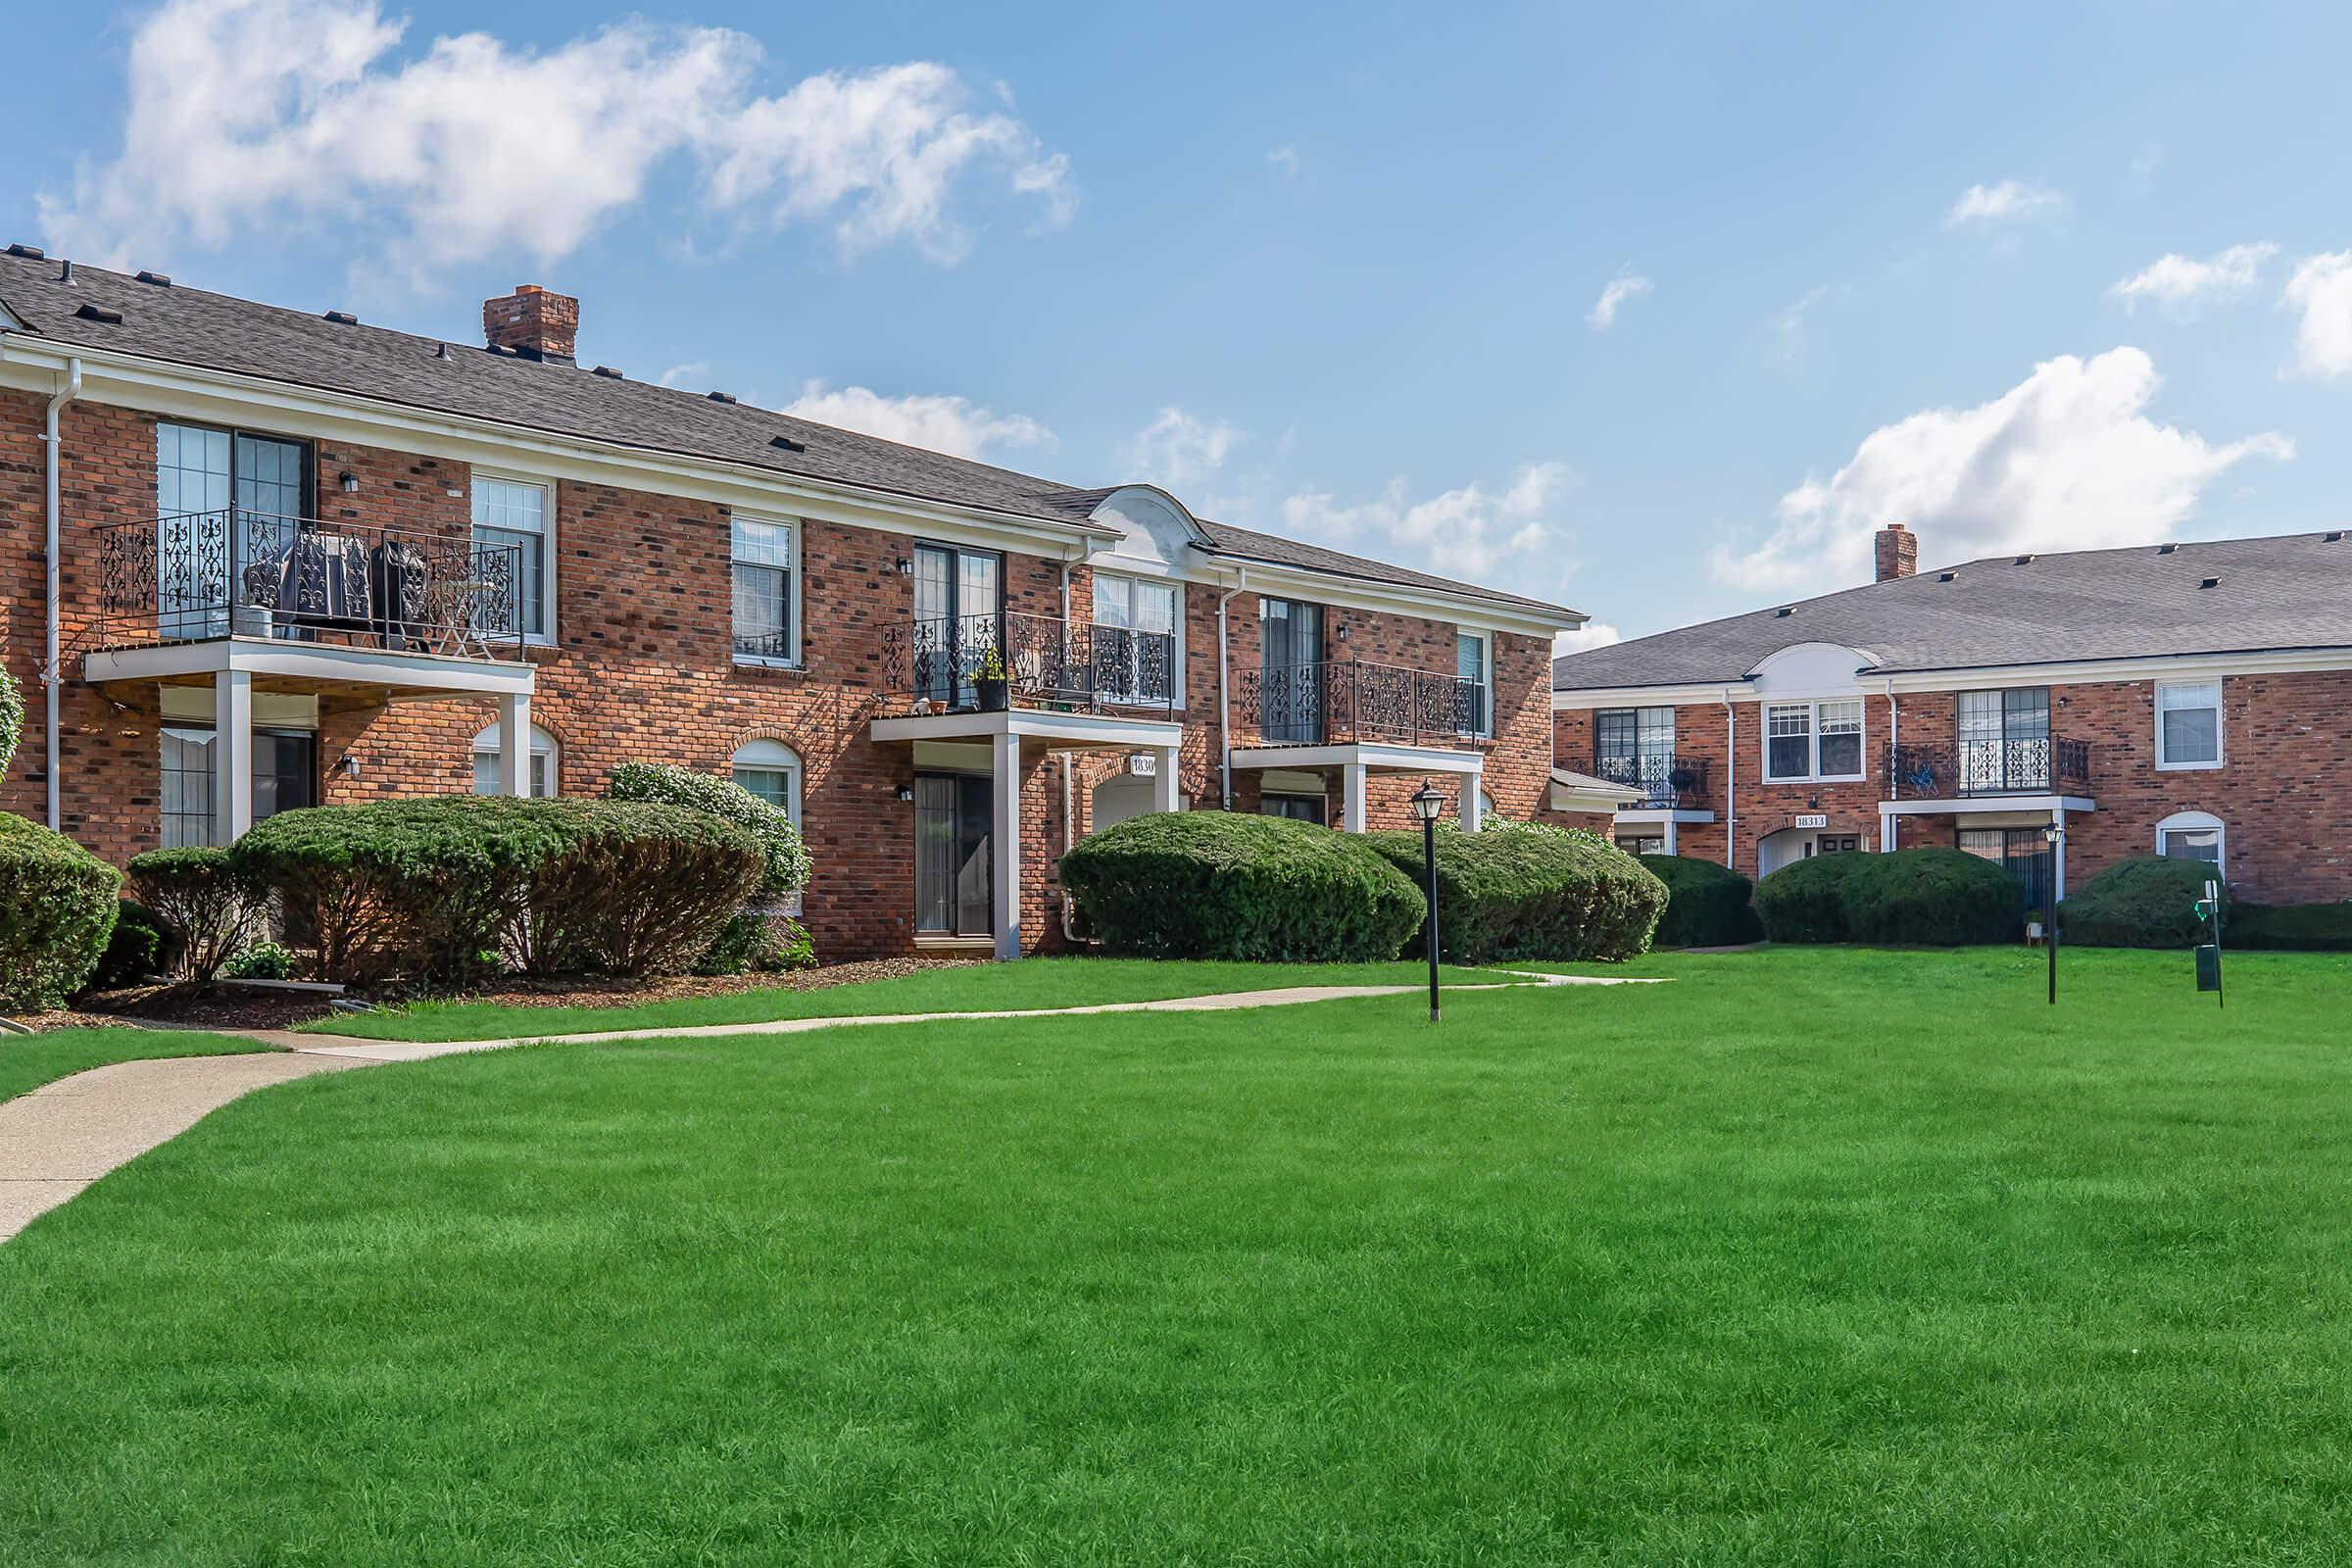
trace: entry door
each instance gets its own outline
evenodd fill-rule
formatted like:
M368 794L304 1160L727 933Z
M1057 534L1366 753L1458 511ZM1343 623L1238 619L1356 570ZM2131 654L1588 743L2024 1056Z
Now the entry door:
M989 650L1002 648L1001 558L994 553L965 551L946 546L918 544L915 548L913 653L913 687L915 694L954 709L976 705L974 682Z
M993 861L990 832L993 799L992 779L980 775L919 774L915 776L917 934L976 937L993 936Z
M1264 741L1275 744L1322 744L1325 740L1325 673L1321 659L1322 639L1320 606L1279 599L1265 599L1261 611L1262 685L1261 730Z
M253 820L257 823L282 811L312 807L318 804L316 736L306 731L256 731L253 736Z

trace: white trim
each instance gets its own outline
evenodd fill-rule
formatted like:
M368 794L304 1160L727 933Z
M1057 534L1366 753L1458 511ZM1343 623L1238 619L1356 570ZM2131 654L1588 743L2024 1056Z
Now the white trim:
M1480 615L1480 624L1498 631L1549 640L1558 630L1580 627L1588 617L1576 612L1549 613L1521 610L1470 595L1456 595L1337 574L1326 575L1245 557L1216 555L1209 558L1216 564L1231 563L1234 568L1247 567L1250 591L1263 597L1298 599L1331 607L1394 613L1416 618L1452 622L1468 612ZM1210 575L1206 581L1225 588L1239 584L1238 569Z
M1857 695L1787 699L1775 697L1765 703L1760 717L1760 782L1765 785L1859 782L1869 779L1867 700ZM1822 708L1831 704L1854 706L1861 727L1855 731L1860 771L1834 775L1821 772ZM1800 775L1775 775L1771 770L1771 710L1782 708L1804 709L1807 712L1808 771Z
M1460 738L1484 740L1494 736L1495 715L1494 709L1496 682L1494 665L1495 646L1494 634L1481 626L1457 623L1456 679L1459 671L1459 642L1463 639L1474 640L1482 646L1480 664L1482 701L1479 707L1485 721L1483 729L1460 732Z
M1716 813L1710 809L1678 809L1642 808L1618 809L1612 813L1615 823L1629 825L1655 825L1668 823L1687 824L1712 824L1716 819Z
M747 741L736 748L729 758L729 777L747 771L784 774L786 781L784 810L796 829L801 826L802 816L805 764L798 750L773 737L760 736Z
M877 718L870 723L869 737L876 742L924 742L994 739L1006 736L1039 741L1046 750L1155 750L1182 746L1182 724L1112 716L1013 710L994 712L972 712Z
M2194 681L2161 680L2152 683L2151 700L2153 727L2153 767L2160 772L2211 771L2223 768L2226 758L2226 740L2224 732L2225 683L2221 677L2216 676ZM2215 756L2211 760L2173 761L2166 759L2164 733L2164 694L2167 689L2186 686L2210 686L2214 689Z
M1374 743L1236 748L1232 754L1234 767L1257 769L1300 769L1362 766L1372 773L1426 773L1482 774L1485 755L1475 752Z
M1171 693L1174 711L1185 711L1187 687L1186 639L1186 579L1166 570L1142 569L1156 566L1155 563L1134 563L1132 570L1123 558L1108 556L1100 559L1121 564L1113 565L1094 564L1089 586L1088 622L1100 625L1097 586L1107 578L1132 584L1168 587L1173 596L1172 612L1174 623L1170 634L1174 653Z
M1877 809L1882 818L1915 814L1965 815L1987 813L2045 813L2055 810L2088 812L2096 809L2096 798L2050 795L2030 796L1989 796L1940 799L1911 799L1878 802Z
M2219 859L2215 861L2217 876L2226 868L2228 845L2226 822L2208 811L2184 810L2173 813L2156 822L2154 832L2155 853L2160 856L2166 855L2165 843L2167 835L2174 832L2211 832L2216 835ZM2181 857L2185 858L2202 858L2191 857Z
M734 664L750 667L798 669L805 666L805 643L803 551L804 527L799 517L766 514L750 509L730 508L728 514L729 617L730 656ZM738 521L783 529L787 536L787 626L789 655L780 656L748 655L734 650L733 597L734 528Z
M1728 702L1750 703L1760 701L1760 694L1748 686L1727 688L1720 683L1705 685L1684 684L1676 685L1598 687L1580 690L1554 689L1551 702L1555 711L1668 706L1720 706Z
M530 664L255 638L234 637L86 654L83 676L92 683L158 680L232 670L283 679L387 686L436 694L495 696L534 690L535 670Z
M466 492L468 514L468 542L479 547L473 530L483 526L473 515L480 481L536 489L543 493L542 527L540 532L542 631L522 633L526 646L553 647L556 643L556 628L559 616L558 586L559 489L556 479L483 465L472 466Z

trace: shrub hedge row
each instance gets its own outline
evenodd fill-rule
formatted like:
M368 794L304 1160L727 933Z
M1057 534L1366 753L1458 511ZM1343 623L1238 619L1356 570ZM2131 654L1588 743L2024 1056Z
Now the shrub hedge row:
M220 974L223 964L253 939L263 911L264 890L233 863L226 849L192 847L150 851L133 858L126 866L130 886L140 902L153 911L169 938L162 957L176 976L207 983Z
M1885 853L1821 855L1786 867L1763 879L1755 888L1755 910L1772 941L1794 943L1846 942L1947 946L2011 942L2021 934L2024 912L2022 884L1998 863L1948 847Z
M69 838L14 814L0 813L0 1008L36 1009L60 1005L85 986L106 951L118 914L122 874Z
M2321 905L2286 906L2235 905L2226 909L2224 944L2240 949L2315 952L2352 952L2352 902Z
M1435 836L1442 957L1454 962L1624 960L1645 951L1669 896L1665 885L1637 859L1592 834L1539 825L1498 822L1481 832L1441 832ZM1363 834L1364 842L1417 885L1426 868L1422 833L1407 830Z
M2139 857L2112 863L2062 902L2058 910L2061 940L2076 945L2168 949L2191 946L2203 939L2203 926L2194 913L2194 904L2203 897L2204 882L2217 874L2211 863L2177 858Z
M1639 857L1641 864L1660 880L1668 892L1668 902L1651 939L1657 948L1739 946L1763 940L1764 932L1753 906L1753 886L1748 878L1715 861L1687 857L1657 855Z
M738 785L730 778L671 764L631 761L617 766L606 791L607 799L667 804L695 808L750 830L761 843L766 868L759 893L776 895L806 888L811 866L803 839L785 811Z

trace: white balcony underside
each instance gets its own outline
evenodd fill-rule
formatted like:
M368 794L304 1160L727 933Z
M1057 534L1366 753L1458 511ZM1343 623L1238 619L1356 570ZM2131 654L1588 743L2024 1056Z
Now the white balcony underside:
M1938 799L1909 799L1880 802L1877 808L1881 816L2007 813L2033 813L2044 816L2058 809L2070 813L2096 810L2095 797L2040 793L2036 795L1985 795Z
M265 638L227 637L91 653L84 658L84 677L95 684L183 680L234 672L273 682L384 688L402 699L433 696L527 696L534 691L535 669L530 663Z
M1484 754L1480 752L1384 743L1354 743L1350 744L1277 746L1237 748L1231 754L1235 769L1310 769L1359 766L1374 775L1446 773L1477 776L1483 772Z
M1167 720L1125 717L1113 714L1057 712L1028 710L1011 710L876 718L870 724L870 737L877 742L971 741L1010 737L1049 750L1154 750L1177 747L1182 743L1182 723Z

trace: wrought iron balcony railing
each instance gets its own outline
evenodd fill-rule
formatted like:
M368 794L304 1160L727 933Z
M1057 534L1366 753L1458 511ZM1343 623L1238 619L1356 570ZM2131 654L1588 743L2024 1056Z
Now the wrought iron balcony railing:
M1166 632L1139 631L1019 612L919 618L885 628L885 667L890 693L919 712L1011 708L1068 711L1129 710L1167 712L1176 707L1174 636Z
M1255 731L1255 744L1270 746L1379 742L1450 747L1476 744L1492 736L1485 690L1479 681L1452 675L1358 661L1331 661L1290 665L1246 667L1238 672L1235 696L1237 732Z
M1635 756L1595 753L1592 775L1627 789L1629 798L1647 809L1700 809L1708 807L1709 759L1653 754Z
M1991 796L2087 792L2090 784L2090 747L2085 741L2047 737L2034 739L1966 741L1949 744L1899 744L1886 747L1885 788L1886 799L1956 799Z
M468 538L224 509L98 526L99 596L96 645L108 649L239 637L342 643L390 651L520 660L523 635L517 612L521 572L519 545L480 545Z

